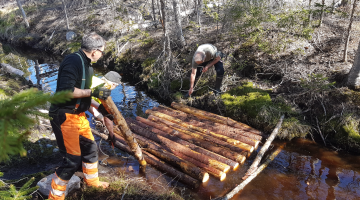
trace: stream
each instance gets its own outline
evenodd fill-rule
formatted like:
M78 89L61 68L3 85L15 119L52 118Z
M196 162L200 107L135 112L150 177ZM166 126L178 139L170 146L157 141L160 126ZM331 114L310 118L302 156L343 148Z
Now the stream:
M317 199L321 200L324 199L360 199L360 156L337 152L324 147L306 139L294 139L291 141L275 141L272 150L282 143L287 142L286 146L270 165L239 193L233 199ZM192 190L163 173L149 166L145 175L139 172L139 166L136 160L132 159L127 159L128 154L117 150L113 151L107 142L97 139L101 148L100 160L106 159L107 165L98 170L108 170L105 168L111 168L111 173L118 172L126 173L130 176L139 177L144 177L149 183L158 182L163 184L156 184L166 189L171 189L173 185L184 189L180 191L187 199L206 200L225 195L241 182L241 178L249 167L256 154L256 152L236 171L229 172L225 181L221 182L212 176L207 183L202 184L198 189ZM145 112L146 110L159 105L160 100L150 96L133 83L124 81L124 83L113 90L111 96L124 118L140 116L146 117ZM50 62L46 60L38 65L35 60L28 59L29 68L28 69L31 74L28 78L35 84L37 84L45 91L54 91L56 87L57 71L59 65L59 61ZM96 76L103 76L100 72ZM260 150L261 146L257 149Z

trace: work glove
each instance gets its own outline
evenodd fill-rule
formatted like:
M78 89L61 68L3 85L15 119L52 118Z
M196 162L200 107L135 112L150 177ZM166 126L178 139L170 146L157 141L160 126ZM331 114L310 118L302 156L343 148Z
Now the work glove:
M91 97L92 96L93 96L100 99L105 100L111 95L111 90L107 89L108 88L101 87L101 85L98 86L92 89Z
M108 113L108 112L102 104L100 104L97 110L105 117L106 117L113 121L114 120L114 116L112 114Z

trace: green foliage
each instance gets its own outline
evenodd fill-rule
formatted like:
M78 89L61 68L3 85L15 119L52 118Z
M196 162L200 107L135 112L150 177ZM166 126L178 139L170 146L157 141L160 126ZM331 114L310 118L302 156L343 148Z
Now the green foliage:
M81 47L81 42L77 41L73 41L75 42L71 42L68 46L69 49L70 47L70 50L72 53L78 51Z
M57 103L64 102L71 98L71 94L67 91L54 94L54 95L44 93L35 89L30 89L19 93L10 98L0 101L0 161L9 159L9 155L19 154L22 156L26 156L26 151L23 147L22 142L29 133L29 129L34 125L36 121L34 117L42 116L47 118L47 115L40 113L36 108L43 105L47 102Z
M301 79L301 87L308 91L314 93L312 92L321 91L325 91L331 89L335 84L335 82L329 83L328 81L328 77L324 77L324 75L320 74L312 74L308 76L308 79Z
M32 198L31 194L39 188L39 186L31 187L29 186L34 182L35 178L33 177L28 181L18 190L15 189L17 188L13 185L10 185L7 191L0 191L0 199L5 200L19 200L30 199Z
M271 131L275 126L279 119L282 114L286 114L287 118L284 120L283 129L278 137L291 139L296 136L304 137L310 130L310 128L297 119L297 113L281 99L272 100L269 93L271 91L254 88L252 82L247 82L241 86L234 88L226 93L222 94L221 97L226 109L227 115L235 119L242 119L251 122L257 126L262 128L266 131Z

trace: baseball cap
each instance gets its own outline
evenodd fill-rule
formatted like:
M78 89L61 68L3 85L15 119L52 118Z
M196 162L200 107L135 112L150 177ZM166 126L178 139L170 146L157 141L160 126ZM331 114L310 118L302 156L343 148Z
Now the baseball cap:
M121 83L121 77L118 73L114 71L111 71L107 73L107 75L106 73L104 77L109 81L119 84Z

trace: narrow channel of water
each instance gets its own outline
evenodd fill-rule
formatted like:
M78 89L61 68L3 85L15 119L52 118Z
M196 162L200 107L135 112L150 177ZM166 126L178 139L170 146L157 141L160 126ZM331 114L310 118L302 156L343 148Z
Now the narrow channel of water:
M284 149L269 166L242 191L236 196L233 199L314 199L348 199L360 199L360 156L336 152L322 147L311 141L303 139L294 139L286 145ZM127 173L133 176L145 177L151 183L157 182L167 186L170 189L172 185L183 186L170 177L150 167L147 168L146 174L139 173L139 167L137 162L131 159L126 159L127 154L117 150L114 153L111 148L106 142L101 142L101 150L110 156L101 154L100 159L106 159L108 165L102 169L111 168L114 174L119 173ZM125 118L128 117L145 116L144 111L160 104L154 99L149 97L145 92L138 89L129 83L125 83L112 91L112 97L115 103ZM206 183L196 190L185 189L181 192L186 195L187 199L210 199L224 195L229 192L237 185L241 182L241 178L251 163L254 156L253 154L246 162L243 167L234 172L228 173L225 181L221 182L213 177ZM35 69L36 65L34 61L29 60L31 74L29 78L35 83L39 83L44 91L54 91L56 86L57 70L58 65L49 63L47 64L40 64L40 70ZM285 141L277 141L273 144L276 145ZM158 187L164 189L163 185ZM37 71L40 75L36 76Z

